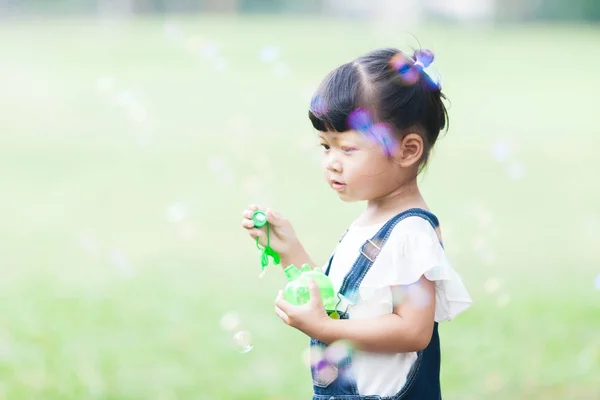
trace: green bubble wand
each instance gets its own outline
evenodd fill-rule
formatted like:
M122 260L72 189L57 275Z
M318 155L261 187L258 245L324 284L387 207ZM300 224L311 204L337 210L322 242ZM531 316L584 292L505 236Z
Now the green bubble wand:
M259 243L259 237L256 238L256 245L259 250L261 250L261 273L258 278L262 278L266 272L266 268L269 264L269 256L275 265L280 265L280 255L274 250L270 246L270 225L268 222L267 217L265 213L261 211L255 211L252 218L253 223L255 228L260 228L266 225L266 231L267 243L265 247L261 247Z

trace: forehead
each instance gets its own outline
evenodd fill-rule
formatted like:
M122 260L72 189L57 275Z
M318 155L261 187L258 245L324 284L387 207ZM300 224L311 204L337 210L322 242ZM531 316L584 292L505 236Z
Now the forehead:
M360 140L364 135L358 132L353 130L343 132L319 131L318 134L319 137L329 141L335 142L343 140Z

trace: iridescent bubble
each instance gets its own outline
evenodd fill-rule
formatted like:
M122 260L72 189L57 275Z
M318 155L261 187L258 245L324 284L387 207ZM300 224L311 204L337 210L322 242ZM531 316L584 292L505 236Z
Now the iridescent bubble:
M226 69L228 65L227 61L221 58L219 58L214 61L213 66L216 71L221 71Z
M253 349L252 336L250 332L246 331L239 331L234 335L233 339L238 351L241 353L247 353Z
M369 112L365 109L359 108L350 113L348 120L348 126L353 130L361 132L366 132L371 128L373 124L372 119Z
M500 282L497 278L493 277L487 280L484 284L484 288L486 292L491 294L492 293L496 292L500 287Z
M327 387L337 379L338 373L338 369L332 363L327 360L323 360L315 366L313 370L313 381L316 386L323 387Z
M506 161L510 155L511 151L510 145L506 141L500 140L495 140L492 146L492 155L495 160L501 162Z
M95 237L88 233L84 233L79 236L79 242L81 247L89 253L94 255L98 255L100 251L100 245L98 241Z
M420 74L419 70L417 68L413 67L414 61L404 53L398 53L390 59L390 65L394 70L398 72L398 78L402 84L410 85L414 84L418 81Z
M205 42L201 48L201 52L202 56L206 59L211 59L213 58L217 55L218 51L218 47L216 43L210 42Z
M424 308L428 306L431 301L430 297L428 293L422 286L419 282L416 282L407 286L407 295L411 302L415 306Z
M180 26L176 24L171 22L164 23L164 33L167 39L171 42L176 43L182 43L185 39L185 35L183 31Z
M509 177L513 180L520 180L524 179L525 175L525 167L523 163L519 162L511 162L507 167L507 173Z
M382 148L387 156L390 156L393 148L394 143L394 139L390 128L386 124L382 123L377 123L371 127L368 133L370 137L372 137Z
M224 183L229 184L233 183L234 179L233 171L230 168L228 163L224 158L215 156L209 160L209 167L214 174Z
M276 46L265 46L260 50L259 57L262 62L267 63L275 61L278 57L280 52L278 47Z
M97 82L97 87L99 92L105 94L107 94L113 92L116 88L116 80L114 77L110 76L104 76L100 78L99 78Z
M325 100L319 96L312 97L310 109L317 116L325 114L328 110L328 105L326 101L327 100Z
M129 277L133 276L134 272L132 265L124 253L118 250L114 250L109 253L108 258L110 263L115 269L118 273L125 277Z
M509 294L505 293L499 296L497 300L497 304L499 308L503 308L507 306L510 302L511 301L511 297Z
M279 77L283 77L289 75L291 71L290 67L285 63L281 62L280 62L275 65L273 72L274 70L275 75Z
M185 205L180 202L176 202L171 204L166 208L165 212L165 216L168 222L174 223L178 223L182 221L186 218L187 214L187 209Z
M325 358L323 346L316 346L311 346L308 350L309 364L311 367L315 367L321 363L324 359Z
M226 331L233 332L239 329L242 323L240 316L235 312L230 312L223 315L220 320L220 324L222 328Z
M342 340L341 341L337 341L328 346L324 351L324 355L326 359L335 365L338 365L342 362L350 358L353 351L353 347L350 342Z
M596 289L600 290L600 274L598 274L595 279L594 281Z

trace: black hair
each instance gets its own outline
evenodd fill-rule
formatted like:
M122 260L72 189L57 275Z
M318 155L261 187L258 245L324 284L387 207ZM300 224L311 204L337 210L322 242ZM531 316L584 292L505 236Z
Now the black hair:
M367 110L374 122L386 123L393 128L394 132L400 139L410 131L421 134L424 142L424 150L420 165L426 164L430 151L438 138L440 131L448 126L448 112L443 102L446 98L441 91L441 87L436 83L422 70L433 61L433 53L427 50L417 50L412 57L394 48L384 48L372 51L348 63L341 65L326 76L313 97L309 111L309 117L315 129L322 131L344 132L353 128L348 121L353 112L359 109Z

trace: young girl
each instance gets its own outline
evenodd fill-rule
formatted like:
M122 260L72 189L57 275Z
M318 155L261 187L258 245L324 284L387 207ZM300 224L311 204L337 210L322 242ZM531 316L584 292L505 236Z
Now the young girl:
M322 82L311 103L309 118L316 129L323 151L323 171L328 184L343 202L366 201L366 210L349 226L323 271L332 279L338 295L337 320L327 315L315 284L311 283L311 301L303 306L295 306L285 301L280 293L275 304L275 312L284 322L309 336L314 350L323 349L341 339L353 344L355 352L342 360L313 362L314 399L395 399L440 400L440 343L438 333L438 322L451 319L470 306L471 300L460 278L447 260L442 244L438 219L430 212L417 184L417 177L440 133L447 123L447 113L440 88L424 70L434 59L431 51L419 50L411 57L395 49L379 49L364 55L332 71ZM315 266L297 238L289 221L268 208L266 212L270 225L270 246L281 255L281 266L309 264ZM242 226L247 229L250 236L266 244L266 230L254 228L251 216L259 207L252 205L243 212Z

